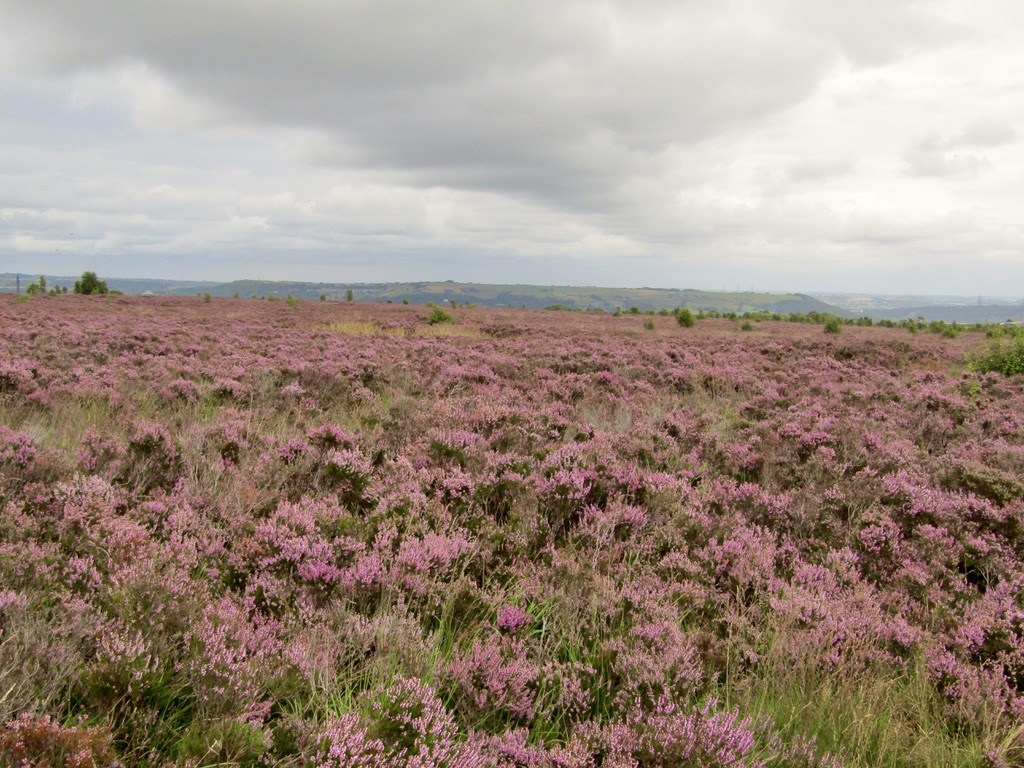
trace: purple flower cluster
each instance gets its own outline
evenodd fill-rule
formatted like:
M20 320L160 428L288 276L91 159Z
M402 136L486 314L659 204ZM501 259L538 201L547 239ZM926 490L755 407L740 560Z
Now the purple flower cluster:
M841 728L819 749L821 725L799 719L822 703L806 700L773 718L763 701L811 682L833 692L871 681L926 701L914 712L906 700L879 715L909 734L927 729L998 764L1020 759L1024 692L1024 383L1018 378L961 373L972 335L949 339L886 328L848 328L840 338L801 325L764 323L748 334L719 319L684 331L670 318L647 331L636 318L578 313L454 310L467 336L429 335L423 308L352 303L62 297L21 303L0 296L0 692L0 764L29 725L52 739L72 738L52 724L84 717L106 729L91 748L129 764L180 763L531 767L837 765L871 763Z

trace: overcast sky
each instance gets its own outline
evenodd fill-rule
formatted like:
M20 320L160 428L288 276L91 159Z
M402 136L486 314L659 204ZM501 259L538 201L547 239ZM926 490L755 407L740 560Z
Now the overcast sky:
M1013 0L678 0L538 1L460 0L0 0L0 271L187 279L285 279L336 282L427 280L761 290L1024 296L1024 4Z

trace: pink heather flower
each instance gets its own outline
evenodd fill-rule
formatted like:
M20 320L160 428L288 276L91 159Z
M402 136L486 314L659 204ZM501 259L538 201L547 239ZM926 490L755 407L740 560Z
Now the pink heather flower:
M526 611L518 605L507 605L499 610L497 618L497 624L499 629L513 635L520 629L528 624L529 620Z
M9 464L22 469L26 468L35 458L36 450L30 437L20 432L15 432L0 424L0 465Z

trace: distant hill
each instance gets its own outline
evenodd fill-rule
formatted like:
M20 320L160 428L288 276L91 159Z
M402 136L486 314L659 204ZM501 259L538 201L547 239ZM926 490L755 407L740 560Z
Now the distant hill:
M802 294L732 293L690 290L641 288L637 289L569 286L504 285L446 282L385 283L369 284L331 284L288 282L235 281L210 289L211 294L230 296L237 292L240 296L285 295L313 299L323 295L332 300L343 300L350 289L357 301L407 301L412 304L441 303L470 303L482 306L504 306L540 309L551 307L573 310L627 311L634 306L641 311L656 310L687 306L696 311L806 313L814 311L850 316L854 314Z
M1024 303L1021 299L1002 296L943 296L819 293L815 297L825 302L845 309L859 316L865 316L877 319L899 320L919 318L966 324L981 323L1000 323L1009 320L1016 322L1024 321Z
M863 313L875 319L903 320L907 319L920 318L965 324L985 323L1019 322L1023 319L1021 306L1001 304L999 305L965 305L955 306L933 305L882 310L878 309L868 310Z
M781 294L642 288L637 289L569 286L503 285L452 282L370 283L353 284L243 280L224 283L211 282L113 278L102 276L112 290L118 290L126 294L189 295L204 293L222 297L244 297L285 296L313 300L323 296L329 300L344 300L350 290L356 301L427 303L468 303L484 306L505 306L538 309L553 307L571 310L627 311L634 307L640 311L659 310L687 306L694 311L796 313L831 313L850 318L857 314L804 294ZM16 287L16 275L0 273L0 291L13 292ZM71 287L77 278L73 276L45 276L49 285ZM21 290L37 277L21 275Z
M198 292L209 291L219 283L206 281L174 281L157 279L111 278L99 275L107 284L109 289L132 295L141 295L149 293L156 295L194 295ZM48 287L65 287L70 291L80 276L60 276L44 275ZM0 292L15 293L19 277L14 273L2 273L0 277ZM23 293L29 284L38 280L39 274L20 274L20 289Z

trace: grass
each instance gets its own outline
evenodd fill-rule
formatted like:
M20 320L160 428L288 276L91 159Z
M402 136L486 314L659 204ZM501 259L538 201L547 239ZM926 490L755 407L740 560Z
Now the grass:
M490 338L490 335L480 329L476 328L446 324L439 324L427 326L418 326L414 328L413 334L417 336L446 337L460 337L480 339L485 339Z
M364 335L368 336L373 335L380 330L378 325L371 321L349 321L345 322L333 322L329 324L328 328L335 333L355 335Z
M743 715L759 722L770 722L784 743L808 737L814 740L819 756L829 753L841 759L844 768L927 768L934 765L952 768L984 768L995 765L1017 765L1024 754L1024 723L1008 729L998 713L964 713L984 725L951 730L950 717L921 659L910 659L905 670L875 671L861 675L841 664L829 670L807 659L796 665L778 650L787 640L780 634L758 664L754 679L748 678L722 694L737 703Z

